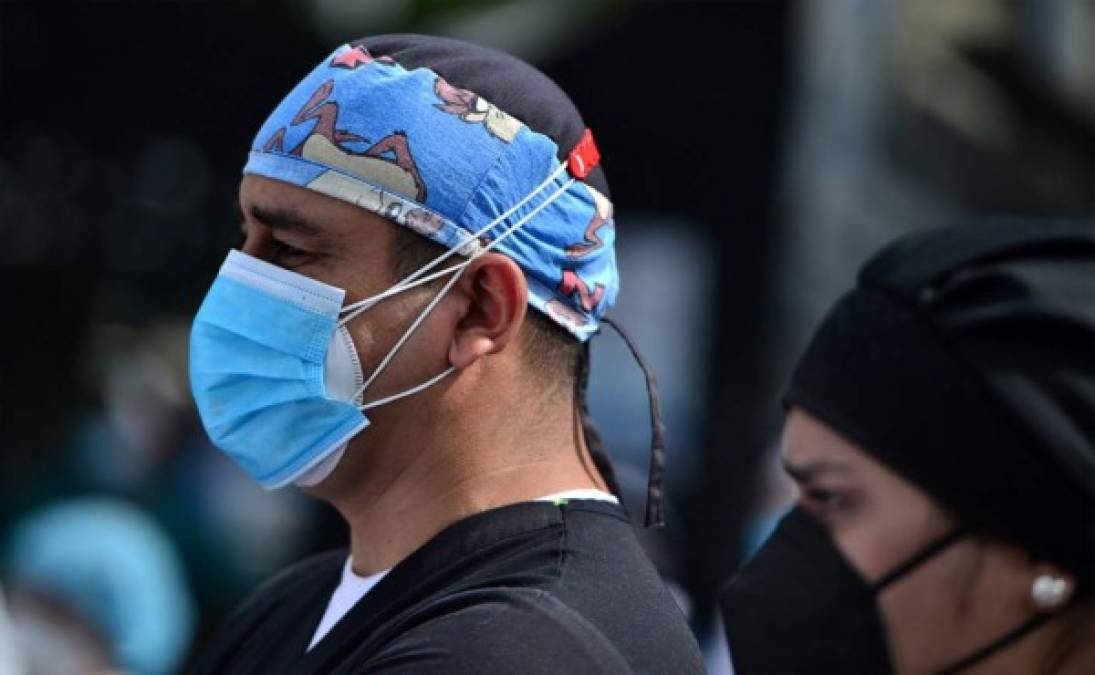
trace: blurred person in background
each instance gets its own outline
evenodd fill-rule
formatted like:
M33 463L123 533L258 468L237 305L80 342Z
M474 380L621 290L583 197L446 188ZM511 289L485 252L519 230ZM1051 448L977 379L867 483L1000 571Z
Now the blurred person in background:
M335 506L350 527L351 546L303 561L258 589L229 622L203 660L203 672L702 672L702 660L687 624L641 548L617 499L609 464L586 411L587 347L618 291L612 210L593 139L568 97L540 72L511 56L452 40L406 35L371 38L340 47L288 94L256 135L239 192L245 241L225 262L195 319L191 342L190 382L210 439L268 489L295 485ZM657 393L651 390L652 462L647 523L661 523L661 445Z
M7 675L21 675L25 672L18 652L13 628L7 610L2 587L0 587L0 673Z
M1092 221L1001 221L934 230L906 237L877 254L861 271L857 286L830 311L791 378L783 462L800 489L797 503L765 545L724 591L722 606L733 665L738 673L964 673L1077 675L1095 672L1095 227Z
M2 569L10 592L11 644L30 674L55 675L120 672L142 675L165 675L178 671L186 656L194 626L194 607L176 551L158 524L139 510L116 498L86 498L58 501L17 521L5 546Z

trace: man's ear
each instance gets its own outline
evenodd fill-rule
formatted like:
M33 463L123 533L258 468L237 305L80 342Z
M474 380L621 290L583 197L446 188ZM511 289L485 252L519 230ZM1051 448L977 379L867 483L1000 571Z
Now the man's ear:
M468 266L455 289L464 295L468 301L465 314L457 324L449 354L449 362L458 369L465 368L483 355L501 351L517 334L524 320L527 309L528 287L523 271L508 257L495 253L488 253L474 259Z

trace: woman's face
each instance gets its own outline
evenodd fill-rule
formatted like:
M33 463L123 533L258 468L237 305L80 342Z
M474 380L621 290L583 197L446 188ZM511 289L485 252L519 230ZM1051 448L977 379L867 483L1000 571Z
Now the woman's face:
M1017 547L972 537L963 537L879 592L877 600L888 634L893 665L904 675L934 672L972 654L1029 619L1034 611L1029 592L1033 578L1044 571ZM870 457L826 425L801 410L793 410L785 428L783 459L786 470L798 486L798 501L827 527L837 547L867 582L874 582L953 530L957 524L924 493ZM1026 641L983 663L974 672L1009 673L1012 666L1026 660L1019 657Z

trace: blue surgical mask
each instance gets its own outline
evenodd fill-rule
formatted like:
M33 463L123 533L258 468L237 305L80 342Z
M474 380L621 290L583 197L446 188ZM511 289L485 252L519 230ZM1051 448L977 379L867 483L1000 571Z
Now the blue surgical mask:
M275 488L290 483L336 452L370 423L352 398L363 378L346 326L338 326L344 291L265 262L238 251L230 252L193 322L190 351L190 379L198 409L210 439L264 487ZM330 389L339 389L342 396L328 394Z
M528 201L527 197L478 232L466 233L465 245L451 249L381 294L344 306L345 291L234 250L230 252L193 322L190 349L190 380L199 413L210 439L260 484L271 489L295 483L307 486L316 484L332 471L352 438L370 425L364 411L419 393L454 372L452 367L406 391L364 403L367 390L463 273L473 259L489 251L565 192L572 179L484 246L477 238ZM450 277L366 379L346 325L383 299L445 277ZM436 271L430 271L458 252L467 259Z

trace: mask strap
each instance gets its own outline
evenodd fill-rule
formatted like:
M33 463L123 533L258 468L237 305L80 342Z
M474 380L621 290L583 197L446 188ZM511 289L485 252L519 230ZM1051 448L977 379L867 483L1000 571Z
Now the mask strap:
M646 527L663 527L664 521L665 427L663 422L661 401L655 377L652 369L628 334L614 321L606 317L600 320L613 328L626 344L644 374L649 402L651 426L651 438L650 459L645 520Z
M421 279L419 277L454 255L457 251L468 243L477 239L505 220L554 182L557 177L567 169L566 164L560 164L544 181L511 207L475 232L460 231L466 239L459 245L449 249L400 281L383 293L349 304L342 308L343 313L350 313L342 320L342 324L382 300L405 290L425 284L455 271L467 263L466 261L437 272ZM538 213L541 208L552 202L575 182L571 180L549 197L533 213ZM501 234L495 241L502 238Z
M396 286L400 286L415 280L418 276L428 271L453 255L460 248L484 235L497 225L507 220L510 216L553 183L558 176L566 171L566 164L560 164L545 180L507 210L473 233L464 232L466 239L458 246L450 249L437 258L410 275ZM546 199L542 206L552 202L574 182L571 180L555 193Z
M997 652L1009 646L1042 625L1053 616L1047 612L1040 612L1030 619L973 654L938 672L937 675L954 675L987 658ZM872 587L874 594L879 592L968 534L964 529L958 528L927 547L876 582Z
M356 308L338 322L338 327L344 325L381 299L423 284L445 274L456 272L408 328L368 378L355 393L355 398L362 395L394 358L397 353L458 280L471 262L476 258L487 253L563 195L576 180L572 177L541 203L505 230L485 246L474 253L468 260L412 283L402 282L385 292L349 306ZM371 402L360 409L365 410L419 391L435 383L454 369L450 368L441 375L400 395ZM454 247L407 278L412 280L423 271L436 264L455 252ZM515 207L506 212L511 213ZM551 175L557 175L558 170Z
M434 385L452 373L456 369L451 366L428 380L405 391L376 400L359 406L360 410L364 411L381 406L418 393Z
M340 311L343 315L337 325L340 327L348 323L381 301L410 289L425 285L445 276L461 271L467 264L467 260L411 282L404 285L396 285L383 292L343 307Z
M339 320L337 325L341 327L380 301L413 288L424 285L449 274L457 272L467 267L474 258L491 250L499 243L568 191L575 179L571 178L532 210L504 231L484 247L472 254L469 259L420 278L419 275L451 256L464 244L448 250L384 292L345 306L340 312L346 315ZM468 235L475 239L500 220L496 219L475 234ZM506 213L512 213L513 208Z
M1040 612L1030 619L1002 636L992 643L954 664L940 671L937 675L954 675L991 656L1016 642L1047 622L1054 615L1047 612Z
M873 584L872 591L876 594L902 577L910 573L925 562L953 544L960 539L966 536L967 532L963 528L958 528L929 545L885 575Z
M462 276L466 268L462 268L448 280L435 296L404 332L395 344L377 366L371 374L355 393L355 399L364 393L391 362L395 356L418 328L442 300L447 293ZM377 404L375 401L368 405L374 408Z

